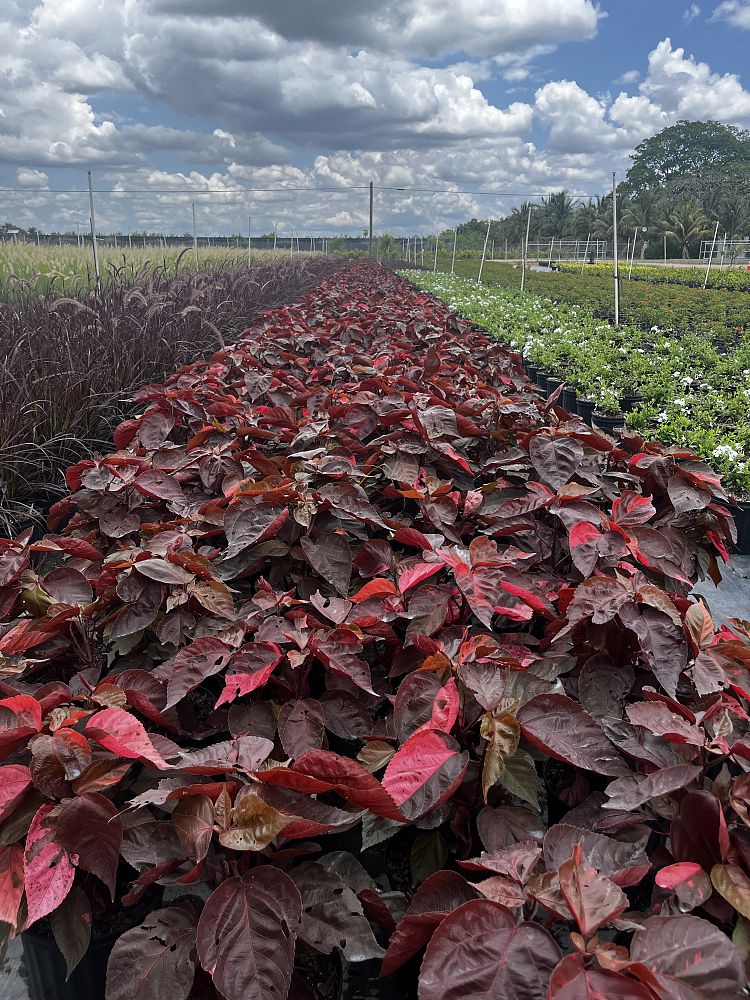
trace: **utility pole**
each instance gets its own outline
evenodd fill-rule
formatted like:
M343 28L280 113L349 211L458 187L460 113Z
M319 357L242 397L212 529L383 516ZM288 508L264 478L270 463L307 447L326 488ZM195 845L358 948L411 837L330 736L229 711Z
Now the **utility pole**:
M194 260L196 269L197 271L199 262L198 255L198 248L196 222L195 203L192 202L192 212L193 234L193 240Z
M709 259L703 286L704 291L706 289L711 267L713 256L715 251L717 235L718 235L719 221L717 221L711 248L709 255Z
M487 229L483 250L482 258L480 264L479 274L477 280L478 283L481 283L482 276L486 255L489 238L491 223L492 219L489 219Z
M587 236L587 240L582 262L581 270L581 274L583 274L588 254L590 242L591 235L590 231Z
M371 180L369 184L369 225L368 248L369 257L372 258L373 254L373 222L374 200L374 182Z
M620 300L619 270L618 249L617 207L616 180L616 175L613 171L612 178L613 206L613 229L614 251L614 268L615 300L615 326L619 326Z
M521 292L524 291L528 251L528 246L530 227L531 212L532 208L530 204L528 212L525 242L522 247L522 262L521 285Z
M88 185L90 208L90 222L92 238L93 257L97 292L100 288L100 276L96 234L96 227L91 170L88 171Z

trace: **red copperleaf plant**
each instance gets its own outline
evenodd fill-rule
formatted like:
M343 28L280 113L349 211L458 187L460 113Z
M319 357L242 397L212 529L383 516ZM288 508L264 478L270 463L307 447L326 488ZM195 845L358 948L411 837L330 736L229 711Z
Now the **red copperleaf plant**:
M146 917L119 937L109 962L107 1000L184 1000L197 983L230 1000L315 996L302 955L340 951L347 962L382 960L382 976L413 968L421 1000L734 997L742 992L750 940L750 626L739 620L716 630L704 605L687 596L697 576L716 574L734 533L719 479L693 455L627 436L616 444L532 393L515 356L381 268L361 262L335 275L299 305L267 314L238 343L138 393L142 414L118 427L113 454L80 463L67 472L71 494L52 508L47 536L0 542L0 917L7 933L51 927L70 967L79 960L107 902L146 907Z

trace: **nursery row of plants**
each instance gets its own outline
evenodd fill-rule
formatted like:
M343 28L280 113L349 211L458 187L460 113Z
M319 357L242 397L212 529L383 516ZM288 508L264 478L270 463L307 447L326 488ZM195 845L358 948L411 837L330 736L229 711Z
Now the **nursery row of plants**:
M648 331L654 327L672 333L694 333L709 337L719 345L734 346L750 328L750 292L695 288L684 286L621 281L621 320ZM527 291L561 303L583 306L598 317L614 323L614 297L612 284L587 271L582 274L578 273L530 270L526 272L525 286ZM483 281L511 290L518 290L520 283L520 268L509 264L486 261L483 270ZM456 260L455 270L459 276L477 279L480 261ZM438 260L438 271L449 272L451 268L450 256Z
M691 586L706 573L717 579L735 530L719 478L689 450L667 451L632 434L617 443L538 396L515 353L372 261L339 270L297 305L264 314L236 342L136 393L137 412L116 429L112 453L76 463L66 474L71 493L52 507L43 539L26 533L0 543L0 914L6 935L22 933L32 979L44 971L34 957L54 939L75 978L115 934L106 981L107 1000L324 998L366 993L426 1000L730 999L742 995L750 949L750 859L747 804L750 761L750 648L747 622L716 627Z
M724 267L717 259L709 270L706 263L701 267L662 267L655 265L631 265L626 261L620 261L619 267L621 279L649 282L656 284L671 284L684 285L702 289L705 282L707 288L737 291L750 291L750 270L743 267ZM613 279L614 262L598 262L585 265L585 275ZM581 274L582 267L580 263L562 261L558 264L552 264L564 273Z
M91 242L80 246L39 246L32 244L0 243L0 299L15 303L26 300L32 295L56 291L61 294L78 296L95 290L96 282ZM135 283L145 270L173 274L195 270L195 259L192 247L154 246L143 247L136 245L115 247L104 243L97 244L101 282L105 285L112 281L120 283L127 278ZM207 271L247 266L248 256L246 249L200 246L198 270ZM266 263L282 255L267 251L252 251L252 263Z
M630 429L672 445L688 447L707 458L724 476L728 487L740 497L750 497L750 341L744 338L734 350L725 350L695 333L676 337L658 329L647 331L631 326L614 327L596 318L587 307L570 306L545 299L438 273L406 271L410 280L448 303L450 308L518 350L532 367L545 375L558 377L584 401L590 400L597 412L610 417L630 408L623 417Z
M339 265L335 260L312 256L303 260L284 258L248 267L246 260L205 271L176 273L171 265L142 269L133 275L126 267L112 274L100 294L63 295L54 290L41 297L33 290L9 303L0 302L0 524L19 524L42 509L64 489L63 473L67 465L91 449L106 447L113 430L128 410L127 398L138 386L163 378L179 366L237 336L259 312L296 299Z

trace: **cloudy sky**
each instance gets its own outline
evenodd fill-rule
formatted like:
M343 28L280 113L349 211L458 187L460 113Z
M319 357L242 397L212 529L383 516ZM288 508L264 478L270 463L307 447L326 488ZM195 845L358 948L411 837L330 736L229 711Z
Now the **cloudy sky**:
M468 217L503 214L529 194L564 188L581 195L603 192L613 169L623 175L633 148L643 138L680 118L713 118L750 128L750 0L472 0L0 0L0 187L22 190L0 192L0 220L65 229L89 215L83 195L53 192L85 189L87 168L93 169L96 188L118 193L97 195L97 217L101 230L141 228L180 233L190 228L190 202L196 200L199 232L245 232L249 213L255 233L295 226L298 233L361 232L367 221L367 183L376 183L376 232L431 232ZM450 194L491 190L501 195Z

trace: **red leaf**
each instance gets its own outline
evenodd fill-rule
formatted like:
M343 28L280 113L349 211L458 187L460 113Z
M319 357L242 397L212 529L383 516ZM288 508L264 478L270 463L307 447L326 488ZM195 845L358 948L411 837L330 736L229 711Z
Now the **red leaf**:
M240 669L236 672L225 676L225 687L215 707L219 708L222 704L234 702L237 698L251 693L265 684L282 659L283 654L277 644L270 643L252 643L245 646L232 658L232 666Z
M608 879L600 875L588 865L583 856L581 845L576 844L572 858L561 865L558 872L561 890L582 934L586 937L593 935L601 926L627 909L628 901L623 892Z
M434 931L448 914L466 902L478 898L474 887L459 874L451 871L439 871L421 883L405 914L391 936L381 970L381 977L392 974L429 941Z
M348 801L385 818L403 822L404 817L388 792L361 764L328 751L319 750L306 753L299 757L289 769L280 768L256 773L256 778L260 781L314 794L326 791L335 791Z
M23 765L7 765L0 768L0 823L12 814L16 806L22 799L31 782L31 775L29 769Z
M125 710L118 708L109 708L98 713L88 720L84 731L87 737L94 740L111 752L125 758L142 760L161 770L168 769L170 765L165 762L152 743L142 724Z
M73 885L75 869L67 852L54 839L54 835L45 823L54 809L53 805L42 805L34 816L27 836L24 857L24 878L28 908L27 928L59 906L63 901Z
M656 884L662 888L673 890L679 885L685 881L692 878L702 871L700 864L689 862L682 862L667 866L656 873L655 878Z
M450 677L444 686L439 689L435 697L432 709L431 719L418 728L415 732L419 732L432 729L442 731L449 735L457 719L460 707L458 692L454 678Z
M349 598L355 604L360 603L372 597L381 596L394 596L398 595L399 591L391 581L382 578L378 578L370 581L366 584L354 595Z
M13 928L17 928L18 913L24 891L24 854L22 846L17 843L10 846L0 846L0 922L8 924Z
M449 736L434 730L425 730L410 737L389 762L383 777L383 786L408 820L414 820L450 797L461 782L468 763L468 753L460 751L458 745Z
M0 759L4 759L23 742L30 736L39 732L42 727L42 719L40 703L34 698L27 695L17 695L0 701Z

